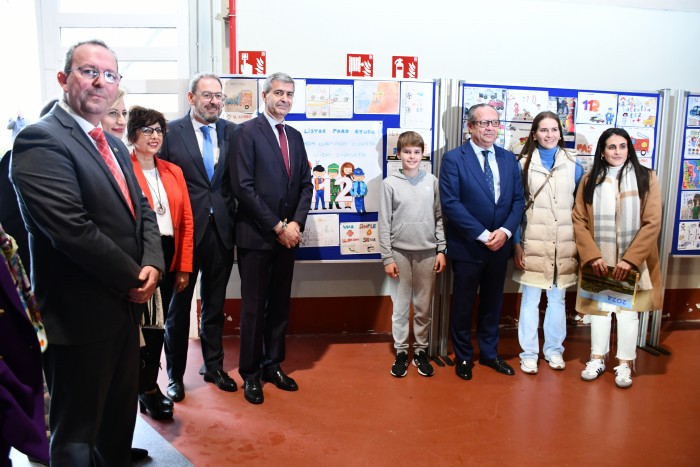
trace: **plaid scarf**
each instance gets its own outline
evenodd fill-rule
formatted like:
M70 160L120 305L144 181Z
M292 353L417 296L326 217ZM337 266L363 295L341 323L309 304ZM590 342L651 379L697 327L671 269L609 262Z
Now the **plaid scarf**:
M35 297L31 288L31 284L17 251L17 247L16 243L12 237L8 235L0 224L0 249L3 251L1 256L4 267L8 268L17 289L18 295L29 320L32 324L37 334L38 341L43 353L46 349L48 344L45 330Z
M631 164L624 169L618 191L617 170L609 170L605 180L595 188L593 200L594 224L594 238L601 251L604 262L610 266L616 265L622 258L637 234L641 226L641 203L639 197L636 175ZM646 262L643 262L639 267L640 277L638 281L638 290L652 290L652 285Z

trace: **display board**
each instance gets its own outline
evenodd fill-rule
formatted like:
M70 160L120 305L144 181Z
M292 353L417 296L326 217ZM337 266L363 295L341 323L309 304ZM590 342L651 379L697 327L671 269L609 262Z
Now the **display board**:
M682 126L681 135L682 140L676 206L676 212L674 218L674 230L671 253L678 256L700 256L700 93L691 93L685 97L683 104L685 108L683 121L677 123Z
M396 153L397 138L402 131L413 130L422 135L425 142L423 168L431 173L435 143L436 104L439 87L437 81L362 79L295 78L295 93L292 110L284 120L302 133L313 176L314 192L297 259L313 261L375 261L380 259L377 228L380 190L383 178L402 167ZM224 117L233 122L241 123L255 117L265 107L261 96L264 80L256 77L222 76L225 98Z
M656 154L660 105L660 93L623 92L486 84L472 84L461 82L461 106L463 110L462 129L462 142L468 138L467 119L468 109L475 104L486 103L497 109L501 122L497 144L519 155L530 129L532 121L537 114L547 110L557 113L563 126L566 146L577 151L578 159L586 171L592 166L593 157L598 139L604 130L613 126L623 128L629 133L641 163L649 168L656 168Z

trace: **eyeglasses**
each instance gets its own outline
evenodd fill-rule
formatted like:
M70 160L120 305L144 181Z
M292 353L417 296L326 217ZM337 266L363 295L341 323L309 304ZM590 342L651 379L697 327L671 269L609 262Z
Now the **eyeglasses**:
M193 94L199 95L202 99L210 101L215 98L220 101L222 101L227 97L222 93L201 92L203 93L195 93Z
M500 125L500 120L483 120L479 121L473 122L481 128L486 128L490 125L493 127L499 127Z
M140 128L141 133L147 136L151 136L154 132L158 135L162 135L165 131L160 127L155 128L149 127L144 127Z
M102 74L106 83L113 84L118 84L123 77L118 73L108 70L101 71L94 68L88 67L78 67L80 68L70 69L66 71L69 73L75 71L79 71L81 76L85 79L90 80L94 80L98 78Z

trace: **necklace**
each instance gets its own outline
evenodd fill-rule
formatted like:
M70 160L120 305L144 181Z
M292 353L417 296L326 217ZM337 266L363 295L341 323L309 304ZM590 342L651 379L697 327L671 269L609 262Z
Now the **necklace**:
M156 194L157 203L155 208L155 212L159 215L165 215L167 211L165 206L162 203L162 199L160 193L160 184L158 183L159 175L157 168L158 167L154 167L153 172L154 170L155 177L156 189L153 189L153 187L148 180L148 178L146 178L147 183L152 193Z

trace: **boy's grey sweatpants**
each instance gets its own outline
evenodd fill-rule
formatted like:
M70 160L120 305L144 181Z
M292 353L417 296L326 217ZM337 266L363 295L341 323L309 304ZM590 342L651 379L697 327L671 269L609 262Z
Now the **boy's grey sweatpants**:
M391 296L393 304L392 329L395 349L406 351L408 347L410 307L412 301L414 308L414 323L413 328L415 340L414 345L414 350L427 348L431 318L430 309L435 279L434 267L436 258L436 254L434 250L415 251L393 250L393 256L399 271L399 277L391 280Z

